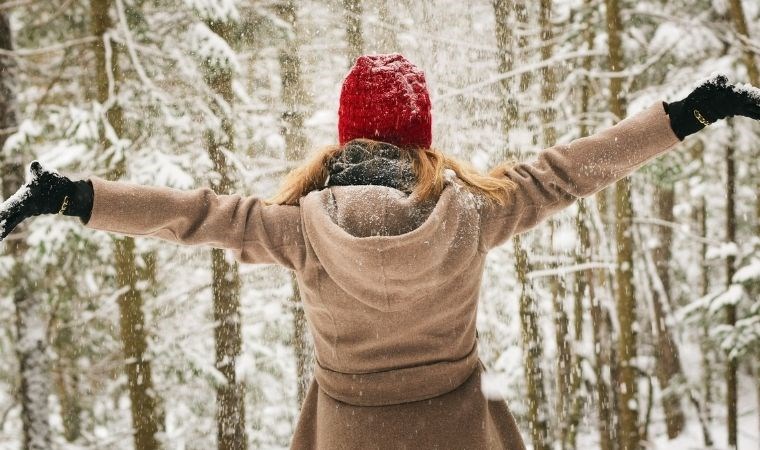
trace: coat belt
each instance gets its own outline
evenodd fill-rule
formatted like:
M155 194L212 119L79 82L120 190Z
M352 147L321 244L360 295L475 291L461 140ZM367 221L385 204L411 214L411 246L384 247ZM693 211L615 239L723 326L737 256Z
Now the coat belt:
M329 396L339 401L356 406L385 406L429 399L453 391L466 381L478 365L477 345L474 345L472 351L462 358L454 361L444 361L423 365L377 372L356 374L340 372L323 367L317 362L314 375L318 385Z

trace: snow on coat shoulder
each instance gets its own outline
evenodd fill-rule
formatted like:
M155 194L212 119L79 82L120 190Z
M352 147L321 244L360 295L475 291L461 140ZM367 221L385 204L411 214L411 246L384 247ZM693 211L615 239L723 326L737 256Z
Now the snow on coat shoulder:
M316 257L329 275L340 287L360 301L378 310L393 311L409 307L410 303L429 295L441 284L441 276L452 276L464 270L478 251L479 229L479 215L474 195L450 180L437 201L421 201L390 187L369 185L357 186L337 186L311 193L301 200L302 216L305 236Z

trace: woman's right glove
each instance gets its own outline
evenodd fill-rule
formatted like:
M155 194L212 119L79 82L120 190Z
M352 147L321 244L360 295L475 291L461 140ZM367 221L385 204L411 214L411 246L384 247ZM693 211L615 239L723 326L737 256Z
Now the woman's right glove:
M73 181L55 172L44 169L38 161L33 161L30 166L32 180L23 186L13 195L0 205L0 240L4 239L17 225L27 218L42 214L61 214L80 217L84 224L89 220L92 208L94 195L92 184L88 181Z
M671 127L676 135L682 140L687 136L696 132L715 121L736 115L749 117L760 121L760 89L748 85L739 87L727 83L727 78L723 75L717 75L701 84L683 100L665 104L665 108L670 118Z

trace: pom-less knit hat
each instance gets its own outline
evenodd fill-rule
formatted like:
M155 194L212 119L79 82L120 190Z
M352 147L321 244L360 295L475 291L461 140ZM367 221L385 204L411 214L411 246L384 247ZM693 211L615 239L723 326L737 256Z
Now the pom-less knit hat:
M432 140L431 123L431 104L426 85L424 73L400 54L389 54L385 55L367 55L359 57L344 80L340 98L338 129L339 133L339 141L341 145L354 139L363 138L390 143L403 148L429 148Z

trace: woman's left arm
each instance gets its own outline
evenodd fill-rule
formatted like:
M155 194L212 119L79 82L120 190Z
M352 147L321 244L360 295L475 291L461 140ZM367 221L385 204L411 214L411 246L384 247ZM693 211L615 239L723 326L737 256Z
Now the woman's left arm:
M630 174L650 160L666 152L688 135L696 132L712 122L733 115L740 115L760 119L760 90L727 85L725 77L717 77L702 84L683 100L671 103L659 102L607 129L590 136L578 139L568 144L542 150L535 161L517 164L505 170L501 175L515 183L516 188L506 206L488 205L483 211L481 225L481 247L489 249L501 244L512 236L528 230L580 198L589 196Z
M296 270L303 262L305 255L303 236L300 230L300 214L298 206L266 205L258 196L218 195L208 188L183 190L118 181L108 181L92 176L91 181L94 195L91 213L85 224L89 228L133 236L150 236L185 245L201 245L232 250L236 259L242 262L278 264Z

